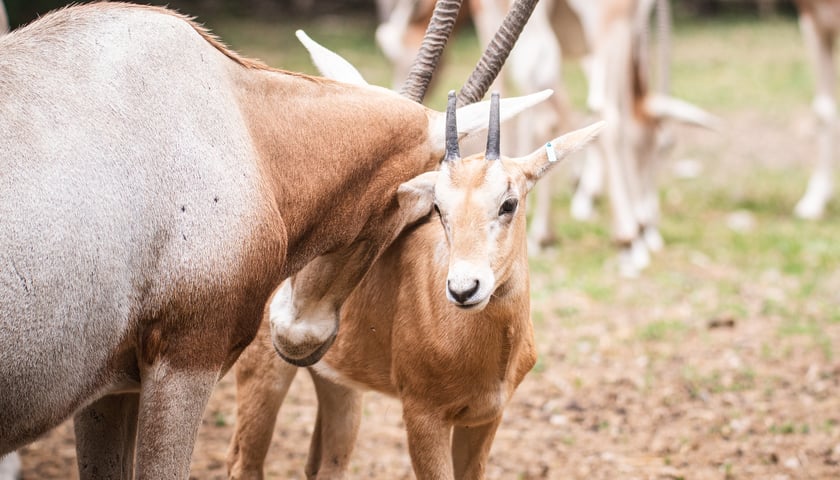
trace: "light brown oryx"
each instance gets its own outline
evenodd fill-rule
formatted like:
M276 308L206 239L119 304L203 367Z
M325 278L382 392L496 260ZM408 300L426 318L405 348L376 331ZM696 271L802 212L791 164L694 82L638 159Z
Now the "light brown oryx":
M267 300L280 283L317 256L343 248L355 249L351 260L368 265L408 219L391 220L399 209L398 186L437 165L444 152L444 115L418 103L448 33L440 24L459 2L440 1L441 13L414 70L404 98L387 90L276 70L237 55L186 17L162 8L110 2L73 6L48 14L0 39L0 151L0 426L0 456L28 443L70 416L74 416L80 477L186 478L201 415L213 386L255 336ZM483 67L467 83L466 101L482 96L495 73ZM517 3L508 26L518 33L534 2ZM517 36L506 36L484 54L499 63ZM526 107L545 95L512 102L512 111ZM483 122L462 126L462 135L483 131Z
M529 304L529 283L524 204L527 191L560 159L589 142L601 128L600 124L565 135L523 158L499 157L499 110L492 110L486 154L460 158L455 130L454 94L450 94L446 158L440 172L429 173L437 214L403 232L381 256L345 302L341 311L341 329L335 343L320 362L310 367L319 401L318 414L306 469L307 478L343 478L359 427L362 390L373 390L398 397L402 402L410 455L417 478L483 479L487 456L507 402L536 359ZM260 478L277 413L297 369L270 355L276 342L265 323L256 339L237 363L237 424L228 459L230 477L240 479ZM332 256L318 258L285 283L270 305L271 326L299 315L299 306L320 301L296 290L298 284L329 282L333 277Z
M816 92L812 107L818 122L816 162L805 193L795 207L795 213L798 217L808 219L818 219L824 214L824 210L834 191L833 170L837 123L836 78L834 55L835 40L840 30L840 0L795 0L798 9L800 28L815 76Z

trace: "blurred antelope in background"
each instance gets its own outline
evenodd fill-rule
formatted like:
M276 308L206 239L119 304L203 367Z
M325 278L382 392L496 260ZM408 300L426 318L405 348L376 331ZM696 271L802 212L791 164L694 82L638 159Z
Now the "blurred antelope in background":
M0 100L0 219L0 409L0 455L14 451L73 415L80 478L188 478L192 450L202 413L214 385L255 336L267 301L280 283L319 255L346 248L356 253L340 261L368 266L396 233L382 227L399 209L398 186L437 165L444 153L444 115L420 104L450 28L439 24L453 21L459 2L442 1L402 96L381 88L343 83L274 69L239 56L190 19L163 8L109 2L72 6L48 14L0 39L0 81L6 94ZM507 34L484 52L496 64L478 69L465 85L464 104L482 97L516 38ZM516 3L505 27L518 33L533 8L533 0ZM484 121L467 121L459 136L485 131ZM303 358L318 359L328 338L315 345ZM489 106L481 103L468 117L485 116ZM521 109L545 97L539 95L516 103Z
M557 161L591 141L601 128L601 124L570 133L521 158L500 157L498 102L492 111L486 153L460 159L455 121L455 97L450 93L447 152L441 171L420 176L412 183L426 182L425 190L437 214L406 229L384 253L342 305L339 337L321 361L309 368L319 400L318 414L306 468L307 478L344 478L360 423L362 390L375 390L401 399L412 464L417 478L483 479L488 454L506 403L536 360L529 304L529 283L524 204L527 192ZM270 320L237 364L237 425L228 460L232 479L260 478L278 411L297 369L270 354L277 343L271 331L320 301L297 286L327 283L335 287L332 256L343 257L342 251L315 260L282 286L270 305Z
M376 42L392 66L392 88L399 90L407 77L426 30L435 7L435 0L377 0L377 8L381 22L376 31ZM470 19L470 1L461 7L455 25L456 29Z
M605 129L589 152L572 204L572 216L581 219L589 219L593 212L593 200L606 179L615 242L620 246L619 268L623 275L632 276L649 264L649 251L659 250L663 244L659 229L659 208L656 176L663 148L669 143L664 131L664 121L671 120L712 128L717 120L699 108L667 95L667 56L669 37L669 10L666 0L657 0L660 29L659 39L663 54L659 58L661 86L658 91L650 86L650 68L647 41L653 0L550 0L540 3L511 55L506 73L520 92L526 92L544 88L554 88L562 92L562 53L574 56L584 55L583 63L589 86L587 100L588 108L606 121ZM570 115L565 96L560 94L556 101L539 106L528 116L534 125L544 128L520 128L519 140L525 148L536 143L532 137L545 138L549 131L568 127ZM550 189L545 188L537 192L531 235L532 246L551 244L554 229L550 221ZM498 20L494 0L482 0L482 8L473 8L479 33L482 39Z
M808 219L817 219L823 216L825 208L833 193L834 187L833 177L834 173L835 139L837 124L836 85L836 74L834 56L835 40L840 29L840 0L795 0L799 13L799 23L805 46L814 70L816 94L812 106L813 110L818 122L816 162L808 183L806 192L795 207L795 213L798 217Z

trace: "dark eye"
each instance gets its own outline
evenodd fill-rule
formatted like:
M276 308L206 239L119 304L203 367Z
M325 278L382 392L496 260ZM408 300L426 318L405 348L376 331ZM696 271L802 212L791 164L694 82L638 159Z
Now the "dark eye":
M434 207L435 212L439 215L441 214L439 207L437 203L434 203L433 207Z
M518 204L518 199L512 198L505 201L501 206L499 212L500 216L513 213L516 209Z

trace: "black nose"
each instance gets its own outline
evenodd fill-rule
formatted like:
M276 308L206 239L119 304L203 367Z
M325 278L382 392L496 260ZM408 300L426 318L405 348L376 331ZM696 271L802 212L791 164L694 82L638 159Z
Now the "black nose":
M465 303L468 299L478 291L479 287L479 282L476 278L472 287L462 291L458 291L452 288L451 282L447 281L447 286L448 290L451 295L457 302L461 304Z

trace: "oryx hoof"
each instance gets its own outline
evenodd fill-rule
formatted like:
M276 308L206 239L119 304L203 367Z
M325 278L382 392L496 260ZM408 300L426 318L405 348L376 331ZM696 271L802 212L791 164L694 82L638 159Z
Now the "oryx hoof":
M632 241L631 248L632 259L637 269L641 271L649 266L651 262L650 251L642 238L637 238Z
M826 204L828 199L824 197L820 197L809 195L805 195L796 205L794 211L795 216L801 219L808 220L818 220L823 217Z
M588 221L594 219L594 206L593 197L588 195L575 193L572 198L570 210L571 216L575 219L581 221Z
M650 226L643 229L643 235L644 243L650 252L658 252L662 250L664 246L664 241L657 227Z

